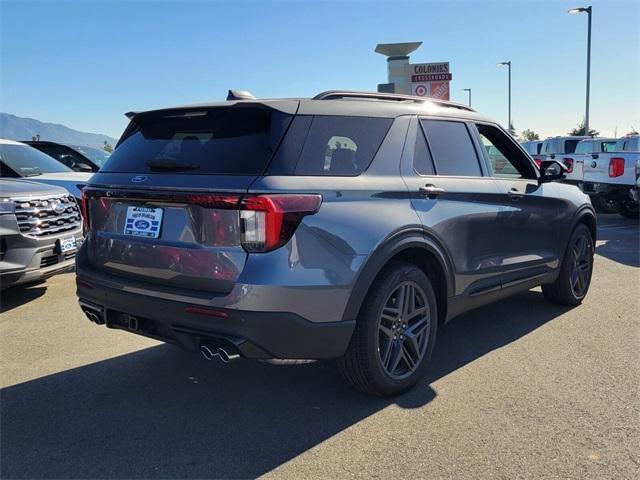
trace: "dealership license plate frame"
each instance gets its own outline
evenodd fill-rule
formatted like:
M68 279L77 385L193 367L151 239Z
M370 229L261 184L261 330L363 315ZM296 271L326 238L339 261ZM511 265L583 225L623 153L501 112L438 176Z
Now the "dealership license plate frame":
M163 208L154 207L128 206L127 209L123 231L123 235L147 238L159 238L161 230L164 211Z

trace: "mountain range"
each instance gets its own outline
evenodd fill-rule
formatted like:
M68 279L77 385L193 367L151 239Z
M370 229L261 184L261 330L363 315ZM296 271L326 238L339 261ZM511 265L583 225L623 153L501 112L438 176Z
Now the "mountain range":
M20 141L27 140L31 140L33 136L39 135L41 140L51 141L60 143L91 146L102 148L106 140L112 147L116 145L117 140L106 135L78 131L60 124L49 123L30 118L26 118L6 113L0 112L0 138Z

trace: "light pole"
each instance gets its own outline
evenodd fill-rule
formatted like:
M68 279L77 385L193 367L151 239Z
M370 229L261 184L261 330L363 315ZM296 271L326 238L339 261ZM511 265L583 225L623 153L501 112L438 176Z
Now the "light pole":
M499 66L508 66L508 130L510 134L514 134L511 130L511 61L504 61L497 64Z
M461 90L464 91L468 92L468 106L471 107L471 88L465 88Z
M590 74L591 52L591 36L592 14L592 5L587 7L578 7L568 10L568 13L573 14L586 12L588 16L587 50L587 65L586 88L586 102L584 126L585 126L585 136L589 136L589 109L590 87Z

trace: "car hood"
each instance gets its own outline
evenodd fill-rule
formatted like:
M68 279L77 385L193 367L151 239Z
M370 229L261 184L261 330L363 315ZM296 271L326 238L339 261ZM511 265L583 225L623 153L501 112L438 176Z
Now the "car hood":
M66 192L64 188L54 186L20 179L12 179L2 178L0 181L0 197L29 197L36 196L59 195L65 194Z
M87 183L93 174L94 173L76 172L61 172L59 173L44 173L41 175L29 177L29 181L58 186L65 188L67 190L78 199L82 196L80 188Z

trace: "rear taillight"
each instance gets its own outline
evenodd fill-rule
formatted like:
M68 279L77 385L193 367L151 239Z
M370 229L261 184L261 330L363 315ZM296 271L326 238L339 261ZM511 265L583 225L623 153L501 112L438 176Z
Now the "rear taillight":
M625 167L625 162L624 158L619 157L615 157L610 159L609 166L609 177L618 177L623 175Z
M89 227L88 210L88 200L86 191L83 188L82 192L81 205L81 211L83 222L83 228L85 232L88 231Z
M541 165L542 160L538 158L534 158L534 162L538 168L539 169Z
M567 169L567 172L565 173L569 173L573 172L574 164L574 159L572 158L563 158L563 162Z
M266 252L277 248L283 245L290 239L303 217L317 212L321 204L322 199L321 195L299 194L283 194L281 195L260 195L244 197L240 204L241 238L242 247L249 252Z

